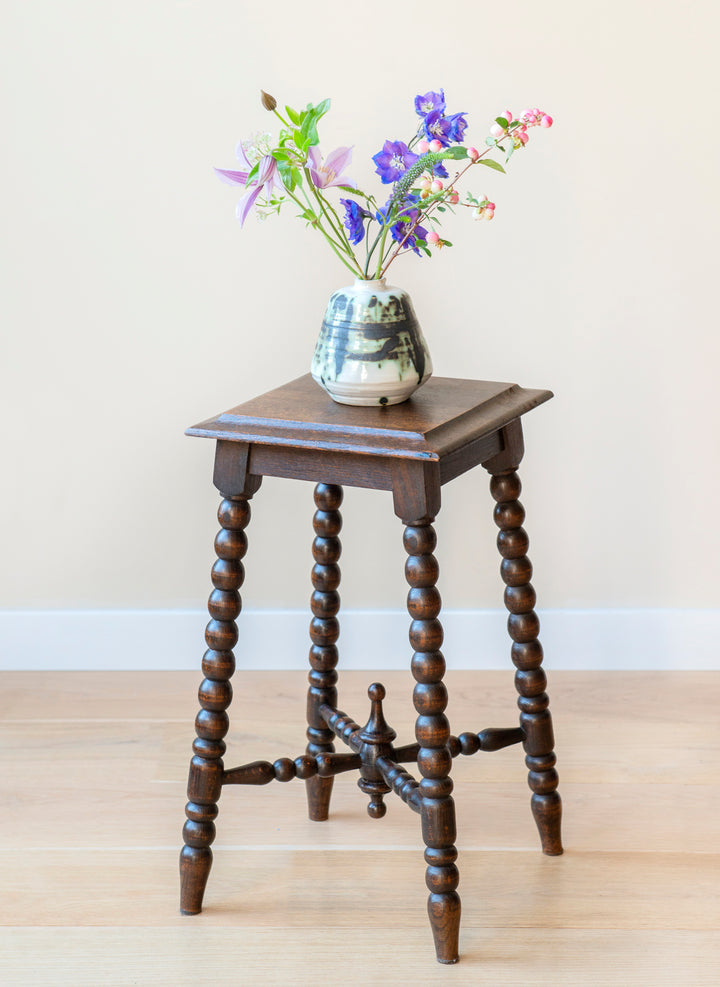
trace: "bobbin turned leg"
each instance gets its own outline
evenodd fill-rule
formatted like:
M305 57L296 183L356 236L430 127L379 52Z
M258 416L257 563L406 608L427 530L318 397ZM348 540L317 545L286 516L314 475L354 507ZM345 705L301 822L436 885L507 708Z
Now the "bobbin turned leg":
M422 778L420 783L422 831L426 847L426 883L429 890L428 912L433 933L438 962L453 963L457 961L461 904L456 889L458 885L455 810L451 795L453 784L449 776L452 760L448 747L451 729L444 713L447 703L447 692L442 680L446 664L440 649L444 637L439 617L441 606L440 595L435 585L438 577L438 565L433 553L437 540L432 524L425 519L405 528L404 545L407 552L406 577L410 587L407 604L411 618L410 641L413 648L412 671L417 683L413 697L417 714L416 739L420 746L417 762Z
M506 450L484 466L493 474L490 485L491 493L496 503L494 518L499 530L497 544L502 557L501 574L506 586L504 598L509 614L508 631L513 641L511 655L516 668L515 683L519 696L520 724L525 733L524 745L529 785L532 791L531 807L540 835L543 852L549 855L562 855L561 826L561 799L557 791L558 781L551 714L546 690L547 680L542 668L543 650L538 639L539 620L534 610L536 595L531 583L532 566L527 554L529 538L522 526L525 516L524 508L518 499L521 491L521 483L516 470L523 453L521 425L518 419L506 428Z
M211 845L215 837L215 824L224 768L222 759L226 746L223 739L229 728L227 709L232 699L231 677L235 667L234 647L237 642L237 626L235 621L241 610L240 588L244 579L243 559L247 545L244 529L250 521L249 498L260 483L260 478L252 477L242 484L249 492L239 495L224 496L217 513L222 527L215 540L215 550L218 557L212 569L213 590L208 603L210 618L205 635L208 648L203 657L202 667L205 677L199 688L200 711L195 722L197 738L193 745L194 755L190 764L185 824L183 834L185 844L180 857L181 891L181 913L195 914L201 911L204 892L212 864ZM216 460L216 480L219 474L220 455Z
M341 601L337 590L340 580L339 560L341 552L340 533L343 521L339 510L344 493L339 485L318 483L315 488L314 495L316 510L313 521L315 536L312 549L315 562L312 572L313 593L311 599L313 617L310 627L311 646L309 656L311 667L307 700L307 754L313 756L334 751L333 735L319 711L321 705L337 706L337 671L338 651L336 644L339 634L338 612ZM314 821L324 821L328 819L333 777L316 776L306 780L309 818Z

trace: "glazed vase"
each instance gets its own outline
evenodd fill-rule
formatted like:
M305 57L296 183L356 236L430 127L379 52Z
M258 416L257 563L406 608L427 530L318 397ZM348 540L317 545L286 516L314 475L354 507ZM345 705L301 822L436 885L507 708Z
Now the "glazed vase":
M385 279L367 280L356 279L354 284L335 291L330 298L323 320L312 361L311 372L314 379L337 403L360 406L400 404L431 377L432 365L428 349L408 294L401 289L387 284Z

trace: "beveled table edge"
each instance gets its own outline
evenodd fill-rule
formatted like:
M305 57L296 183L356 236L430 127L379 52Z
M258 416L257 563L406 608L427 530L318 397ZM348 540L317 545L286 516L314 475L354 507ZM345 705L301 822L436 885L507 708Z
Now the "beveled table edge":
M321 450L429 461L438 461L444 456L467 444L493 432L553 397L550 390L524 388L508 382L505 390L447 421L430 428L425 433L402 429L392 429L370 425L346 426L287 419L274 419L252 416L238 416L223 412L186 430L185 434L190 436L284 447ZM434 378L436 382L455 382L455 378ZM392 406L383 410L383 414L392 413ZM289 383L303 381L303 376Z

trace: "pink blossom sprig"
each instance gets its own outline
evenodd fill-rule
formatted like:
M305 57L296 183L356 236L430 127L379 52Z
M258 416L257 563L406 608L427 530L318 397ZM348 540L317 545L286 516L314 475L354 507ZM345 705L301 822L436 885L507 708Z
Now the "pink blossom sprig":
M442 181L434 178L427 171L419 183L419 195L426 203L426 210L408 229L404 240L391 256L381 273L382 276L404 245L411 238L420 219L427 220L435 209L442 209L448 205L461 205L471 209L473 219L489 221L494 218L496 205L485 196L481 201L468 193L468 201L460 204L455 185L474 164L483 163L504 172L498 163L485 157L492 149L499 148L506 151L506 161L516 149L525 147L529 140L528 129L537 126L547 129L553 125L553 118L537 107L523 111L517 120L509 109L505 111L490 126L490 134L486 141L487 148L481 152L475 146L466 148L470 164L456 174L451 182L446 187ZM427 245L438 249L451 244L434 231L424 237ZM439 151L439 142L420 140L416 148L423 154Z

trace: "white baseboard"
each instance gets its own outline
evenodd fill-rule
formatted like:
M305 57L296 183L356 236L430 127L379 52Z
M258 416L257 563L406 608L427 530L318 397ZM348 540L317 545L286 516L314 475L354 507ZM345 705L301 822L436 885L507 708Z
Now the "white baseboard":
M0 611L0 670L198 670L204 648L203 633L208 614L200 610ZM719 670L720 658L716 644L720 637L720 610L668 609L541 610L541 635L548 667L556 669ZM243 611L238 621L240 638L235 651L239 666L250 669L306 669L309 640L307 611ZM401 669L409 667L408 617L405 611L348 611L341 612L340 666L350 669ZM499 669L511 667L504 610L445 610L441 616L446 635L443 649L449 669Z

